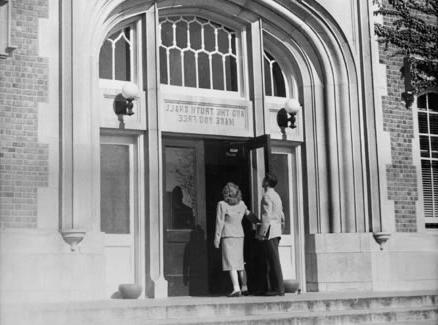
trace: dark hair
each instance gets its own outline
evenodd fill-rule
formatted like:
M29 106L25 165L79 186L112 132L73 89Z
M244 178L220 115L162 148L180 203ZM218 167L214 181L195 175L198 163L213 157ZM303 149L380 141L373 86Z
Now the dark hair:
M276 176L275 175L271 173L268 173L265 175L264 182L266 182L269 187L273 188L277 185L278 181Z
M224 198L224 201L231 205L235 205L239 203L241 201L242 195L240 190L238 186L232 182L228 182L223 189L222 193Z

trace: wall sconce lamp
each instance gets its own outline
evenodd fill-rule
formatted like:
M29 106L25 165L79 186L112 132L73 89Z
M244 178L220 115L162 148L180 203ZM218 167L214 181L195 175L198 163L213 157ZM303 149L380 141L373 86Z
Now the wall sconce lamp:
M296 123L296 114L300 111L302 107L297 99L292 98L287 100L284 105L284 108L280 109L277 114L277 123L280 128L281 128L283 134L284 132L285 134L285 128L289 127L292 129L296 128L295 121Z
M405 92L402 93L401 96L406 105L406 108L410 108L412 105L414 101L415 97L415 90L413 86L413 78L412 63L409 57L408 56L404 57L402 72L404 79Z
M123 117L126 115L130 116L134 114L133 109L133 102L138 96L139 91L137 86L133 82L128 82L124 84L124 85L120 94L115 97L113 105L115 114L118 116L119 124L119 128L124 129L125 125Z

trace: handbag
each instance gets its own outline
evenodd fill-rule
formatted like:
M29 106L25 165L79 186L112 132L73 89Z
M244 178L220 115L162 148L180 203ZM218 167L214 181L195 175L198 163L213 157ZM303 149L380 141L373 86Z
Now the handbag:
M255 225L260 224L261 220L252 212L250 212L246 217L251 223Z

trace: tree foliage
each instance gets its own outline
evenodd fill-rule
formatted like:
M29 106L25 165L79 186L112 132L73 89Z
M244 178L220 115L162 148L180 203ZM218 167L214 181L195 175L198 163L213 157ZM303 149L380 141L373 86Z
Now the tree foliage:
M406 91L411 92L415 94L438 86L438 0L388 0L384 0L384 4L374 0L378 4L378 8L375 12L376 15L381 15L392 18L389 23L380 24L376 23L374 27L375 32L381 42L394 45L404 57L404 72Z

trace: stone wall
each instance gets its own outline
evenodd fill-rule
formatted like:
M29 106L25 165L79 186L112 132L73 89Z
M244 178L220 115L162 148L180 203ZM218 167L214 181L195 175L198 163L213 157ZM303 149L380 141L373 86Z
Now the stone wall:
M48 90L48 59L39 56L38 47L39 18L46 18L48 14L48 0L21 0L12 2L11 43L17 47L10 58L0 59L0 175L0 228L37 228L37 193L39 187L46 187L48 183L48 145L38 141L38 103L47 102Z

